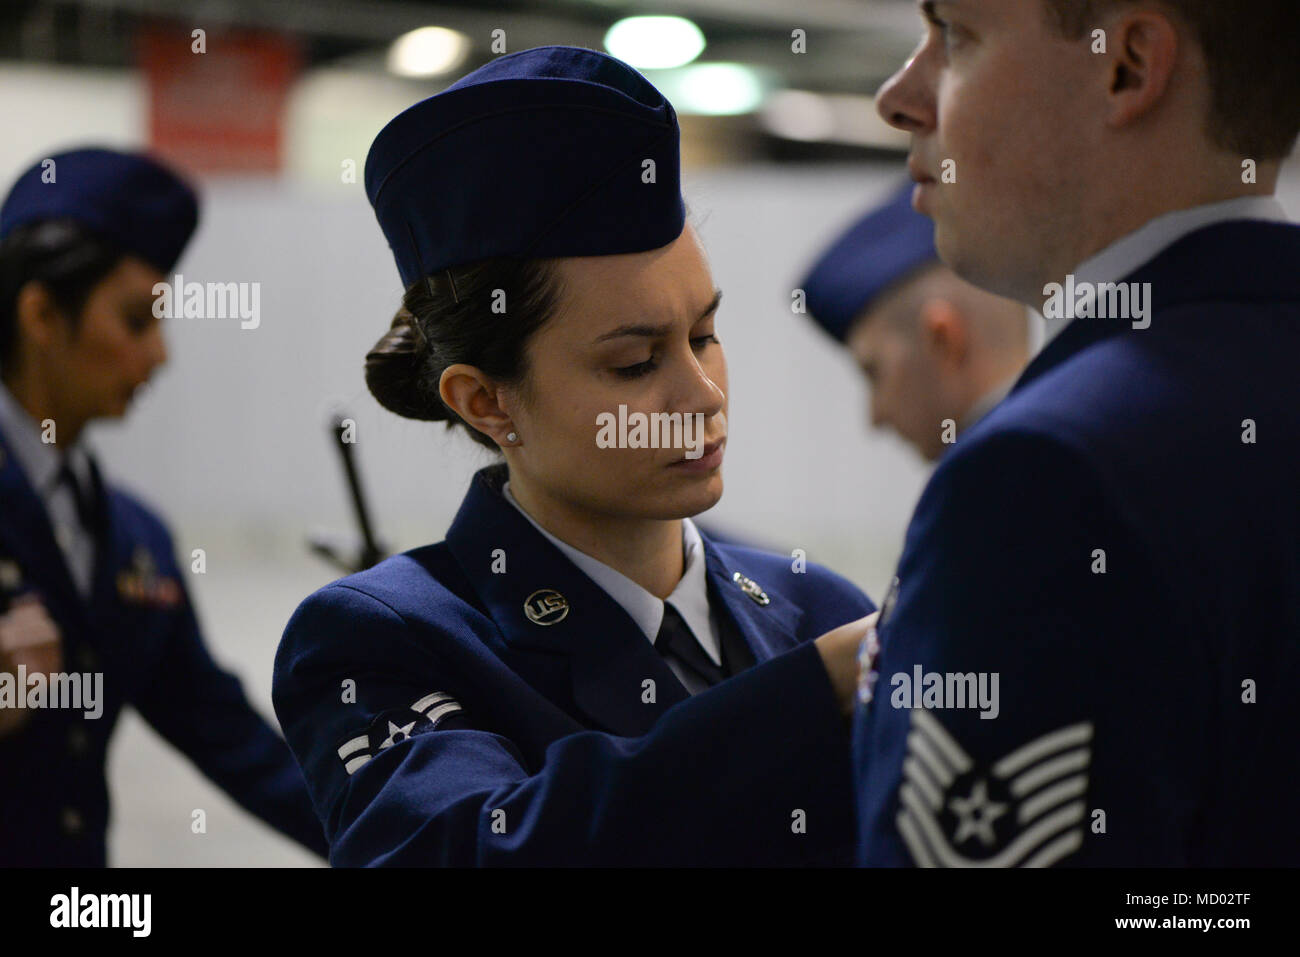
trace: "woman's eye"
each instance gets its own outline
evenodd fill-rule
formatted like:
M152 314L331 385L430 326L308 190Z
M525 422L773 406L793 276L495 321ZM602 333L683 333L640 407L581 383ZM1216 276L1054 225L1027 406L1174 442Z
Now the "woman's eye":
M655 360L652 358L642 362L630 366L615 368L613 371L621 377L628 378L636 378L644 375L651 371L655 366Z
M655 369L659 363L653 356L649 359L633 365L613 368L613 372L623 378L631 379L646 375ZM693 349L698 350L703 348L710 344L719 342L715 333L704 336L693 337L690 341Z

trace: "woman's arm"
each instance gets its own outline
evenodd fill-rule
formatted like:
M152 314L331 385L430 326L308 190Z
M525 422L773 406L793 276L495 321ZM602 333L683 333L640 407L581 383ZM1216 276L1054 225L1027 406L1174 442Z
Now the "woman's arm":
M457 697L466 676L453 674L437 659L428 639L382 601L348 586L335 584L309 597L291 620L277 657L273 700L286 736L302 767L331 843L331 862L337 865L674 864L784 865L840 859L853 840L847 728L816 642L809 642L669 709L647 735L630 739L590 730L561 737L549 746L540 767L529 768L517 744L479 723L471 703ZM416 701L427 705L422 717L409 711Z

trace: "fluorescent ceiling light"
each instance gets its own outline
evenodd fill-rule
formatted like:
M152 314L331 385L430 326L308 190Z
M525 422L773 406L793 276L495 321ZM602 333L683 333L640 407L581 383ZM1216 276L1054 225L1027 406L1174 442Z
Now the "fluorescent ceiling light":
M619 20L605 33L605 47L610 54L639 69L664 69L682 66L695 60L704 50L706 43L703 33L692 21L672 16L637 16Z
M767 78L754 68L738 63L719 62L694 64L671 70L647 71L647 77L668 99L679 113L699 115L737 115L753 112L761 105L769 85Z
M391 45L386 59L389 72L400 76L422 78L448 73L464 62L468 54L470 45L468 37L457 31L441 27L429 26L413 30L399 37Z

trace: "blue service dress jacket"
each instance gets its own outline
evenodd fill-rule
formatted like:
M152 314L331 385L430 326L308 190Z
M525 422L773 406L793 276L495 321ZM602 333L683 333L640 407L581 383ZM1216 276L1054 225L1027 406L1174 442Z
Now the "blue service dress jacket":
M850 863L853 839L848 722L838 710L827 674L811 639L874 610L869 600L851 583L820 567L703 538L711 602L744 635L756 664L692 698L627 613L502 497L503 465L477 473L444 542L412 550L315 592L299 608L288 625L276 659L273 700L287 739L300 761L337 865L756 865Z
M958 441L935 471L913 517L900 563L898 603L881 631L872 700L855 715L855 772L860 803L860 862L869 865L1300 865L1300 374L1300 227L1236 220L1190 232L1126 279L1149 284L1154 310L1146 330L1124 321L1076 317L1027 368L1006 400ZM971 707L970 680L997 674L998 707Z
M205 648L164 523L132 497L102 484L103 510L90 600L76 590L42 503L0 435L0 567L8 594L36 593L62 633L64 673L102 674L102 715L89 719L83 709L33 709L25 726L0 739L0 866L104 866L110 803L104 768L110 736L124 704L133 705L151 726L248 811L322 856L328 851L297 767L283 740L247 702L238 679L218 667ZM190 834L188 808L175 825Z

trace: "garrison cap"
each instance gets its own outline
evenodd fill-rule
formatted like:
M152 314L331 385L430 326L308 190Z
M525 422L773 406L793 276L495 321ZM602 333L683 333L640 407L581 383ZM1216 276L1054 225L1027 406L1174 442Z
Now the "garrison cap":
M665 246L682 234L686 212L681 195L678 120L672 105L648 80L624 62L594 50L552 45L501 56L398 115L381 130L370 148L365 167L365 190L394 255L404 286L445 268L489 258L544 258L641 252Z
M174 267L198 222L198 200L192 188L167 167L143 154L100 148L83 148L56 154L35 163L18 177L0 208L0 240L25 224L54 219L72 219L165 273Z
M844 342L856 318L883 292L923 266L939 262L933 239L934 227L931 220L914 211L911 205L912 186L910 182L892 194L886 204L874 208L857 221L823 252L800 285L805 291L808 311L818 324L839 341Z

